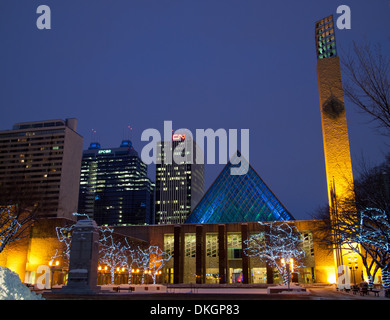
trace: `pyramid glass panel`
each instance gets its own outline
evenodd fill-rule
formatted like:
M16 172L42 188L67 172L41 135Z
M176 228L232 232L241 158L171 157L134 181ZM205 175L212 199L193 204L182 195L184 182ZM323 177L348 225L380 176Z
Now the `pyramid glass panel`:
M203 223L220 223L243 222L270 221L294 220L293 217L268 187L252 167L246 162L249 168L247 173L242 175L231 175L231 168L236 167L231 163L237 163L234 158L236 154L224 168L215 181L189 216L185 222L186 224ZM245 159L241 156L241 167L244 167L243 163Z

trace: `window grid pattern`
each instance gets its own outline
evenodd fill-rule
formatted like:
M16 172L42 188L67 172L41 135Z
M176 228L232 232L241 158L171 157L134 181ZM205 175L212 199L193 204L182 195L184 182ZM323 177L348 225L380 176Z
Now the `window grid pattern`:
M172 234L166 235L168 234L164 235L164 252L165 252L171 256L173 257L174 255L174 235Z
M242 241L241 234L239 233L234 233L232 234L228 234L227 237L227 244L228 248L242 248Z
M195 258L196 256L196 234L192 234L186 234L185 237L185 256Z
M307 233L307 232L302 234L303 242L302 241L302 246L304 250L307 255L314 256L314 248L313 237L312 233Z
M337 55L336 48L335 35L334 28L333 15L316 22L315 27L316 40L317 58L320 59L332 57Z
M207 257L217 257L218 255L218 234L209 234L207 235L206 236L206 253Z

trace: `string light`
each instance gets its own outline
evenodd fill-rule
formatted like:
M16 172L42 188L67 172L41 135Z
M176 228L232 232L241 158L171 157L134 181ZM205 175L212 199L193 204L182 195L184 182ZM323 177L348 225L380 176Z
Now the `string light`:
M257 257L261 260L269 264L277 269L280 275L282 275L284 284L289 284L290 271L295 261L295 268L299 268L304 267L303 260L305 256L305 252L302 247L303 238L302 236L295 226L292 226L286 222L281 223L276 221L277 222L259 222L259 223L264 231L256 234L251 235L248 239L244 241L245 246L243 252L250 257Z
M144 270L148 270L148 274L150 274L155 285L156 281L157 275L161 274L160 270L162 269L166 262L171 259L171 255L163 251L157 246L149 246L148 248L144 249L137 247L141 255L141 259L140 262ZM144 283L144 276L142 279L142 283Z
M338 218L331 226L332 230L337 230L338 235L335 244L341 247L347 247L351 251L356 253L362 258L363 264L366 269L369 288L374 288L373 280L378 266L381 270L382 274L382 285L387 291L390 287L390 261L389 257L390 247L390 220L389 213L381 209L370 207L366 207L358 211L354 210L350 212L346 211L346 214L340 214ZM367 261L367 254L375 264ZM373 273L371 271L372 267L376 264Z
M19 230L23 226L18 220L17 214L16 216L14 206L11 205L0 209L0 216L0 252L2 252L7 243L20 239L21 238L15 236Z
M145 280L145 275L151 275L154 285L156 282L156 277L162 273L161 271L166 261L170 260L171 256L167 253L163 252L158 246L147 246L143 247L125 237L123 242L115 239L114 229L106 226L98 226L99 236L99 264L104 265L104 271L110 270L112 285L115 280L115 272L128 270L128 283L131 284L133 273L139 274L142 268L142 284ZM48 265L52 265L55 260L60 257L69 262L72 234L75 225L70 226L60 227L56 227L57 238L64 245L60 253L58 248ZM89 219L88 215L73 213L77 216L83 216ZM102 271L102 266L98 266L98 270Z

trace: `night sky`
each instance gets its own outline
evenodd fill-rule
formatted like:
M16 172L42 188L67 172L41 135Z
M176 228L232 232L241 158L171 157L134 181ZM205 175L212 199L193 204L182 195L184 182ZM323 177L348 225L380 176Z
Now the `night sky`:
M147 143L140 140L144 129L153 128L163 131L163 120L172 120L174 128L203 129L250 129L250 163L296 219L310 219L314 210L327 202L327 195L316 69L314 22L332 14L337 19L337 6L344 4L350 6L352 14L352 29L335 31L339 57L349 51L353 41L381 44L383 53L390 53L390 2L386 0L333 1L185 0L0 0L0 130L10 129L17 122L75 117L86 148L92 140L97 140L106 148L119 146L122 139L131 138L138 153ZM346 101L347 115L353 167L357 170L363 156L371 165L380 163L390 148L386 137L380 135L373 124L350 103ZM36 9L40 5L49 5L51 10L52 30L38 30ZM205 171L206 191L224 165L207 165ZM154 182L154 166L148 169Z

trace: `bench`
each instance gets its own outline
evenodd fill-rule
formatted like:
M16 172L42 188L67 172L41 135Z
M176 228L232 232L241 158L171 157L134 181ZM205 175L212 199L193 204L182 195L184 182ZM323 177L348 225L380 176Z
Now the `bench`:
M124 287L116 286L118 287L114 287L113 290L117 292L120 292L122 290L127 290L132 292L133 290L134 292L134 287L128 286L130 287Z
M375 296L379 296L380 290L374 289L372 289L371 292L373 292Z
M362 295L362 296L366 294L367 296L368 294L368 288L366 287L361 287L360 290L360 295Z
M162 285L136 285L132 286L117 286L113 287L113 289L115 292L119 292L122 290L127 290L133 292L139 293L140 292L166 292L166 286Z

